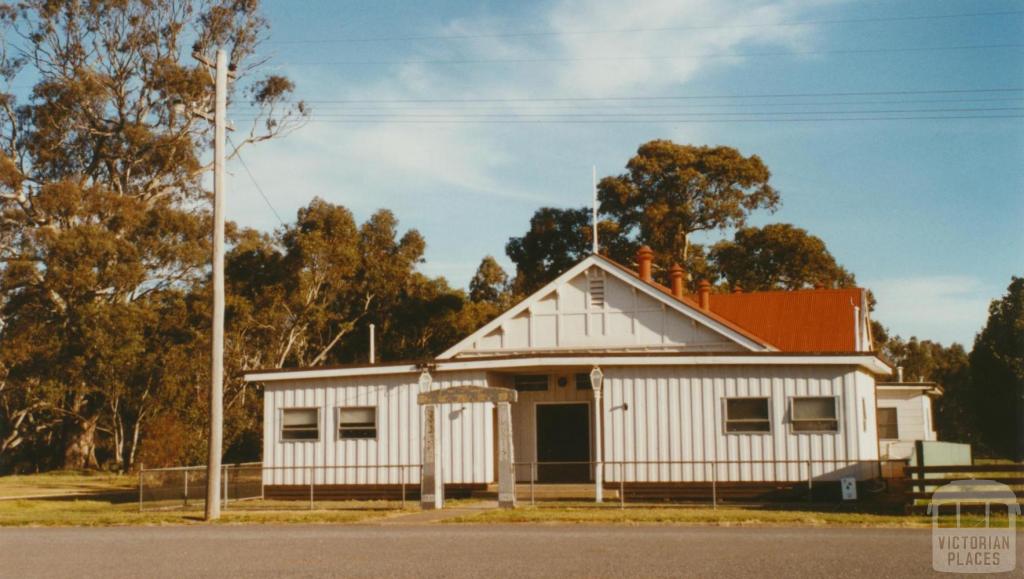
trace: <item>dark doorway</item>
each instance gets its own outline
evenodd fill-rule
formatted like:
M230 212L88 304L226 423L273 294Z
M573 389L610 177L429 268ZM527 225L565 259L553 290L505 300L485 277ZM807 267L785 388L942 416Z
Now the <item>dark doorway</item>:
M590 445L589 404L537 404L536 409L536 419L538 478L539 482L586 482L590 480ZM543 464L552 462L561 463L580 463L578 464Z

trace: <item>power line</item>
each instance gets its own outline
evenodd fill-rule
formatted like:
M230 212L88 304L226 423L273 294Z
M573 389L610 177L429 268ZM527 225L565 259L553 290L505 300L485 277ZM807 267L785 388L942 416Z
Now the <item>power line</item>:
M417 98L302 100L308 104L338 103L343 104L382 104L405 103L510 103L533 102L585 102L614 101L629 102L642 101L739 99L772 98L821 98L934 95L993 94L1024 93L1024 87L991 87L989 88L958 89L887 90L883 91L821 92L757 93L747 93L690 95L619 96L521 97L472 97L450 98Z
M901 47L794 51L706 53L682 55L638 56L564 57L536 57L488 59L484 58L449 59L317 61L278 62L278 66L361 66L427 64L433 65L450 64L528 64L545 63L667 61L712 58L742 58L853 54L909 53L941 51L982 50L1024 48L1024 44L1015 43L1005 44L959 45L920 47Z
M961 99L921 99L899 100L844 101L762 102L726 103L697 103L684 105L690 108L734 108L758 106L775 107L850 105L857 106L927 104L956 104L994 102L1015 102L1024 100L1024 96L1016 97ZM376 105L351 105L339 103L334 106L323 109L318 105L316 112L324 110L331 112L338 111L390 111L395 112L451 109L452 105L428 103L414 103L397 107ZM607 108L608 106L632 109L666 109L684 106L679 104L614 104L608 105L590 104L527 103L522 105L532 110L578 110ZM503 110L500 104L476 103L466 103L484 105L467 109L473 111L490 109ZM237 107L250 108L250 103L237 103Z
M857 117L781 118L739 119L734 118L700 119L667 118L657 119L505 119L466 119L388 120L388 124L426 124L430 125L457 124L635 124L704 124L727 123L785 123L875 121L951 120L964 119L1024 119L1024 115L950 115L922 116L911 116ZM310 119L309 123L346 124L361 124L380 123L383 119Z
M591 119L610 118L649 118L654 119L665 118L670 114L670 118L693 117L797 116L865 114L902 114L1008 112L1024 111L1024 107L973 107L969 108L924 108L873 110L830 110L808 111L760 111L649 113L617 112L556 112L552 113L514 112L415 112L409 113L375 112L371 113L357 112L348 113L342 112L311 116L312 120L325 119L358 119L362 118L383 120L400 119L475 119L505 118L518 119L551 118L587 118Z
M669 32L692 30L760 28L870 23L972 18L1022 15L1024 10L928 15L915 15L837 19L805 20L771 23L716 25L695 25L668 27L606 29L566 31L531 31L467 34L389 36L319 39L306 39L267 41L267 44L305 44L360 43L435 40L463 40L467 39L545 37L636 33Z
M236 157L245 171L248 175L252 183L267 206L283 227L285 223L281 216L277 211L257 181L254 175L246 163L240 152L229 137L228 140L236 152Z

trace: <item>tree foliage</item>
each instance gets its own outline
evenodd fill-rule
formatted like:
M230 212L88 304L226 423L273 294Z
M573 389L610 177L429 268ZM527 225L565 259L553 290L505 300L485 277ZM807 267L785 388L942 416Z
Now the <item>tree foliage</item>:
M977 426L973 405L968 354L960 344L956 343L946 346L932 340L920 340L915 337L905 340L897 336L881 339L876 333L876 340L883 354L895 365L903 368L904 380L916 382L935 382L943 388L944 394L936 400L935 427L940 440L973 443L978 443Z
M538 289L574 265L589 254L592 248L591 211L586 208L566 209L543 207L536 211L531 218L528 230L522 237L512 237L506 245L506 253L516 265L516 275L513 282L513 290L516 295L526 295ZM598 224L602 251L614 259L630 262L638 245L624 236L618 224L605 219Z
M144 422L159 405L156 390L173 388L173 370L157 352L173 356L186 329L176 326L191 287L201 284L206 274L209 223L201 177L211 166L201 160L213 129L195 114L180 114L175 102L185 111L208 110L213 101L210 73L190 57L191 49L210 55L215 46L226 46L240 78L235 87L249 87L257 121L238 147L279 135L295 126L305 107L285 103L292 84L269 78L246 83L253 51L266 29L256 2L178 0L66 2L28 0L0 7L0 73L6 85L23 74L35 79L31 94L21 103L12 92L0 92L0 351L1 462L16 451L48 466L83 467L111 459L123 467L134 459ZM97 432L114 439L106 457L97 455Z
M757 155L745 157L733 148L681 145L665 140L656 140L640 145L636 155L627 162L625 174L603 178L599 184L600 215L599 236L601 253L628 266L634 263L636 250L642 245L649 245L655 251L655 274L665 278L673 263L682 265L687 273L687 283L694 292L700 280L716 275L704 246L692 240L693 234L743 226L751 212L760 209L774 210L779 205L779 193L769 184L770 172ZM537 210L531 219L529 229L523 236L510 238L505 252L517 267L512 290L520 296L537 289L588 255L591 250L591 213L588 208L564 209L546 207Z
M1024 277L1014 277L1008 287L1006 295L990 304L987 323L977 336L970 357L970 368L979 428L982 439L998 454L1019 460L1024 459Z
M507 302L509 281L507 274L492 255L487 255L482 260L469 285L469 297L474 302L485 302L503 306Z
M774 210L779 205L779 194L769 183L770 171L757 155L745 157L735 148L682 145L666 140L654 140L640 146L636 155L626 163L627 173L614 177L605 177L599 184L600 212L614 219L625 236L635 234L654 250L656 254L684 264L688 261L692 233L744 226L750 212L760 209Z
M905 341L897 336L888 339L883 346L883 353L897 365L904 367L905 377L909 380L934 381L944 387L945 393L937 402L938 414L936 424L940 439L972 443L980 453L1021 459L1024 446L1022 429L1024 424L1024 278L1013 277L1005 296L990 303L988 320L976 338L969 355L959 343L946 347L933 341L912 339Z
M821 284L827 287L848 287L854 285L854 276L836 262L823 241L805 230L786 223L778 223L760 227L745 227L737 230L732 240L724 240L715 244L709 252L709 259L713 264L714 273L725 280L731 286L739 285L745 290L755 291L781 289L791 290L812 287Z

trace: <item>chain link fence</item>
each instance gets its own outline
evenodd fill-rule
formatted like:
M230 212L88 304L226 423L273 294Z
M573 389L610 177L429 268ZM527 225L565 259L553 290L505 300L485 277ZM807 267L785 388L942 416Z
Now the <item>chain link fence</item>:
M139 510L205 509L205 498L207 490L207 468L203 466L183 466L181 467L149 468L140 468L138 472L138 496ZM263 490L261 462L225 464L221 470L221 485L220 492L222 507L227 507L233 503L261 499Z
M901 481L906 461L818 459L814 460L716 460L694 461L564 461L519 462L514 464L517 501L537 505L565 502L596 501L598 497L596 475L601 474L602 501L625 507L626 503L651 504L707 505L713 508L724 502L736 504L750 503L844 503L841 479L848 477L855 479L856 502L900 503L906 495Z
M222 465L220 494L222 509L239 511L270 510L388 510L403 509L418 500L421 465L390 465L267 467L258 462ZM138 511L183 510L204 511L207 488L206 466L181 466L183 467L141 468L138 472Z
M857 502L900 501L905 497L903 461L822 460L648 461L563 462L515 462L516 498L523 504L537 505L597 501L596 474L601 473L603 502L614 504L705 504L715 508L721 503L844 503L840 478L855 478ZM393 510L412 507L419 501L422 464L266 467L257 462L223 465L220 491L223 510ZM138 471L138 502L140 511L205 509L206 466L145 469ZM496 483L468 491L446 490L450 497L460 496L493 500L497 495Z

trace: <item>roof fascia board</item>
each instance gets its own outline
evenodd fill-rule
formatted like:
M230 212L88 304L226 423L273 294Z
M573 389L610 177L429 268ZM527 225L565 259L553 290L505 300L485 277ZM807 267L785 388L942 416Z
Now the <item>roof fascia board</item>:
M407 373L416 373L422 370L415 365L404 365L400 366L361 367L353 368L331 368L299 370L265 371L245 374L243 379L247 382L261 382L287 380L297 380L340 377L389 375Z
M601 366L609 367L630 366L704 366L727 365L839 365L862 367L874 373L885 375L891 374L891 369L875 356L854 354L850 355L818 356L782 355L752 356L747 355L657 356L603 356L599 355L590 356L542 357L526 357L515 359L491 360L454 360L437 365L437 371L500 369L511 369L528 367Z
M512 359L491 360L481 359L457 360L438 362L431 372L482 370L489 370L551 367L588 366L620 367L625 366L715 366L728 365L739 366L762 365L827 365L855 366L880 375L891 375L891 368L875 356L867 354L801 356L797 355L774 354L762 355L716 355L688 356L601 356L527 357ZM294 381L309 379L415 373L422 371L416 365L373 367L270 372L247 374L244 380L251 382Z

